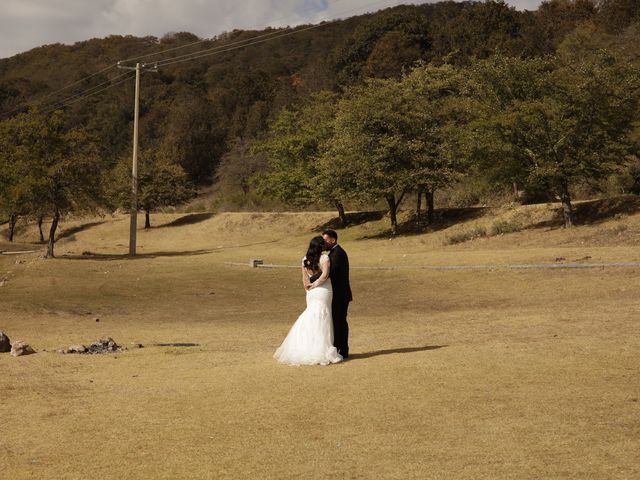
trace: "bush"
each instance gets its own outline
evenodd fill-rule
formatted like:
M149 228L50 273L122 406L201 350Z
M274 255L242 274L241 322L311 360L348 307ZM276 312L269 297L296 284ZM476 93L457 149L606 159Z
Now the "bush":
M493 223L490 230L492 235L499 235L516 232L520 231L520 226L515 223L504 220L498 220Z
M454 233L446 237L446 244L451 245L461 243L478 238L485 237L487 236L487 232L485 227L481 226L476 226L469 230Z

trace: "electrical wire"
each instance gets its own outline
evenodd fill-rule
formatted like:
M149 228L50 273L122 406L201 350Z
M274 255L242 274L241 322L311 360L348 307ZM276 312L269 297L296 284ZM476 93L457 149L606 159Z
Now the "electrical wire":
M227 52L281 38L323 27L335 21L343 15L366 8L382 4L386 4L389 0L374 1L364 6L345 10L339 13L336 19L305 27L292 29L284 32L280 31L271 32L246 39L178 56L160 60L156 62L157 66L166 66ZM132 58L108 66L94 73L67 85L38 99L28 102L23 102L12 109L0 114L0 119L24 107L38 103L80 83L107 71L125 62L162 54L209 41L206 39L159 52ZM127 74L126 72L107 81L47 106L48 111L53 111L81 100L102 92L122 83L128 79L110 85L102 90L89 93L97 88L111 83ZM335 0L329 3L336 3L343 0Z
M96 72L64 86L41 97L30 101L24 101L16 105L11 109L4 112L0 113L0 119L9 115L28 106L40 103L47 99L52 97L57 94L81 83L113 68L119 64L111 64ZM187 44L160 51L126 59L118 63L124 63L151 57L186 48L216 39L211 37ZM220 49L242 44L260 38L266 38L280 32L271 32L247 39L233 42L221 46L215 47ZM287 19L290 17L281 17L272 20L268 23L272 23ZM344 0L335 0L327 2L328 6ZM266 25L256 25L248 28L266 28ZM86 92L81 92L77 95L81 95Z
M120 78L130 73L131 72L125 72L112 78L108 80L79 93L75 94L64 99L60 101L55 102L43 108L49 108L53 107L55 109L57 108L56 105L65 103L68 101L80 96L83 96L88 93L105 85L107 85Z
M323 27L334 21L334 20L312 25L305 27L299 28L285 32L274 32L274 36L260 40L256 40L258 37L247 39L248 43L236 46L225 45L186 54L167 59L154 62L159 67L196 59L211 55L219 54L253 45L259 44L279 38ZM368 3L365 7L368 8L375 5L386 4L389 0L380 0L380 1ZM341 12L339 15L343 15L355 11L359 10L363 7L358 7Z
M60 104L43 112L43 114L47 114L65 107L78 102L87 98L103 92L121 84L135 77L135 73L127 72L126 73L115 78L123 77L121 76L125 75L129 75L127 77L119 81L97 91L87 94L75 99L62 104Z
M37 99L30 101L26 101L21 103L17 105L12 109L4 112L0 114L0 118L4 117L14 112L23 108L40 102L74 86L109 70L117 66L117 64L112 64L92 74L82 78L67 85L59 89L49 93Z
M139 60L153 56L162 54L186 48L206 42L214 41L218 40L215 35L211 35L206 38L194 42L164 50L152 53L126 59L121 61L121 63L131 62L137 60ZM217 48L221 48L228 47L237 43L242 43L260 38L269 36L279 32L272 32L236 42L234 42ZM269 25L256 25L248 27L243 31L261 28L262 29L267 28ZM272 19L267 23L270 24L284 20L286 20L291 17L284 16L277 19ZM334 4L344 0L327 1L327 5ZM304 9L301 11L305 11L308 9Z

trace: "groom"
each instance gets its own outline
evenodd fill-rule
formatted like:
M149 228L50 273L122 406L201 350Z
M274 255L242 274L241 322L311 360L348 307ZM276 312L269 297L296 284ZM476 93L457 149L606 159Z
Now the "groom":
M329 252L330 266L330 277L333 291L332 308L332 313L334 332L334 345L345 360L349 355L348 337L349 329L347 321L347 315L349 304L352 300L352 294L349 281L349 263L347 254L337 242L339 237L336 232L332 230L325 230L322 235L324 239L326 248Z

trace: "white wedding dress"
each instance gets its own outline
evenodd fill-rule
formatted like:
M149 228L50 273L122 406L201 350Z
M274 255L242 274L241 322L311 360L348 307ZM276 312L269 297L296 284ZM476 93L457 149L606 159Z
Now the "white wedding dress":
M307 291L306 296L307 307L294 324L280 347L276 351L273 357L281 363L293 365L312 365L316 364L325 365L342 361L342 357L333 345L333 328L331 306L333 293L331 281L328 277L323 284ZM328 256L322 255L320 261L321 266L328 268Z

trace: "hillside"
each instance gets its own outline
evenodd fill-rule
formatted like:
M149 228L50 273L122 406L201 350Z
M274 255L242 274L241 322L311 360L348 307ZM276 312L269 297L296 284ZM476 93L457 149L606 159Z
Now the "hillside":
M472 58L483 58L498 50L511 55L537 56L552 52L567 32L586 19L603 20L589 3L552 1L535 12L520 12L501 2L449 2L389 8L376 13L330 22L311 30L299 26L298 33L240 49L170 65L154 74L145 74L143 81L140 142L142 153L152 148L170 152L171 160L183 166L196 183L210 183L223 155L231 150L238 138L248 141L260 135L283 107L290 106L320 90L335 90L359 82L366 76L382 77L395 76L418 59L439 63L446 57L449 62L464 64ZM103 39L93 39L71 45L48 45L0 61L0 112L16 114L23 103L43 99L42 109L54 108L69 97L74 101L65 107L71 124L84 126L94 135L105 167L112 167L119 158L129 154L133 105L133 81L102 92L99 87L117 79L123 72L114 68L117 61L185 46L186 48L147 58L151 62L195 52L210 51L279 32L269 29L261 31L234 31L206 41L186 32L160 38L111 36ZM98 71L102 72L61 93L47 96L52 92ZM94 86L101 93L79 101L75 98Z

